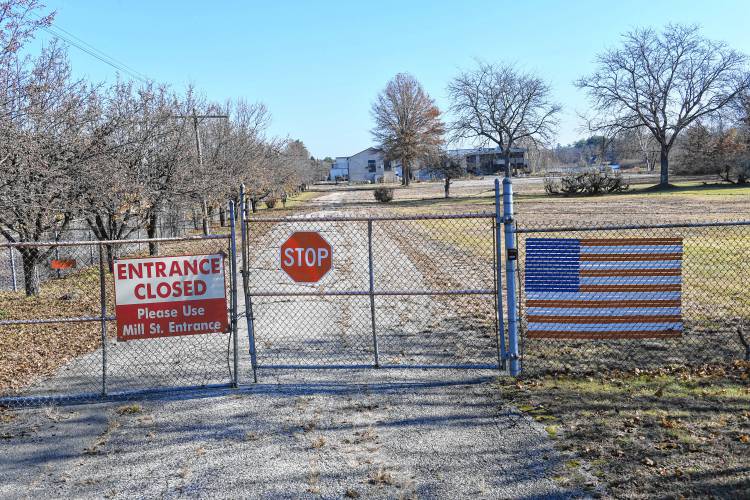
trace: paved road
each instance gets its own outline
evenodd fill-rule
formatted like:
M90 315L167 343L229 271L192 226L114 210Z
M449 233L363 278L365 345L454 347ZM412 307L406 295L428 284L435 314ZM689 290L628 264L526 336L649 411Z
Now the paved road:
M0 426L0 498L9 497L256 497L279 498L316 497L411 498L562 498L576 495L551 479L563 465L544 429L502 402L493 383L497 372L385 369L284 371L268 369L260 371L260 384L236 391L191 393L140 401L27 410L10 415ZM368 302L343 307L339 301L286 301L275 298L257 306L260 360L288 355L288 349L315 349L325 359L370 358L369 323L355 320L367 316ZM330 277L332 288L362 287L360 244L340 224L327 227L326 237L339 245L341 272ZM379 317L391 332L403 332L390 340L414 343L424 329L420 327L445 306L421 299L414 312L384 308ZM259 285L281 288L284 277L274 268L272 251L258 253L252 263ZM410 260L391 239L381 243L401 263ZM419 272L415 264L407 272L413 286L420 286ZM224 343L210 343L204 347L218 350L206 359L216 359ZM283 238L282 229L273 229L268 239ZM243 377L248 380L248 364L243 356ZM316 314L316 323L306 319ZM54 378L46 387L56 387Z

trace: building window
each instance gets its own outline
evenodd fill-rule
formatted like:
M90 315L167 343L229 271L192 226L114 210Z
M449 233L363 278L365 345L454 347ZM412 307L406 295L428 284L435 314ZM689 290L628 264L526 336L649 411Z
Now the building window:
M390 161L385 161L384 164L384 171L390 171L392 170L392 166Z
M368 170L371 174L372 173L376 172L376 160L368 160Z

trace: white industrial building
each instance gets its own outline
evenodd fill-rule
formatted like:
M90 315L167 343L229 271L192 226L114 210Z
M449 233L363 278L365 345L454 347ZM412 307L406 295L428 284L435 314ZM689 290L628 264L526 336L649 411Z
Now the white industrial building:
M337 157L331 168L329 180L347 180L354 183L363 183L396 182L400 180L402 171L400 163L385 160L383 151L376 147L371 147L348 157ZM475 175L491 175L502 171L504 163L502 148L477 148L448 150L448 154L456 159L462 166L467 173ZM510 163L514 173L525 172L528 168L528 161L525 157L526 149L513 147L511 151ZM412 171L413 178L420 180L428 180L434 177L430 169L413 166Z

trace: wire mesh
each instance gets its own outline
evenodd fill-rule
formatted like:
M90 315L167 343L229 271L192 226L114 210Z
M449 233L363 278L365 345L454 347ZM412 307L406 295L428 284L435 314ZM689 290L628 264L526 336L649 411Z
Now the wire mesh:
M518 235L519 253L520 308L522 313L521 340L524 373L528 375L553 372L594 373L615 369L628 370L658 367L673 364L700 364L743 358L749 354L743 342L750 338L750 224L731 224L622 227L618 228L562 228L524 227ZM539 285L562 292L553 298L563 301L540 302ZM566 303L577 293L590 302L605 300L608 304L591 310L591 304ZM571 282L570 263L570 253L578 255ZM568 330L555 338L551 331Z
M252 297L259 367L402 366L498 366L494 275L494 230L491 216L445 216L436 217L272 219L249 219L248 224L249 279L247 292ZM320 233L333 248L333 268L316 283L296 283L281 267L281 247L295 232L312 232ZM372 268L372 291L369 283Z
M51 398L63 401L161 388L232 383L230 360L233 352L229 333L223 333L118 341L116 333L113 277L111 271L114 259L148 256L150 251L156 256L195 255L221 253L225 255L226 284L229 288L229 236L221 235L207 238L179 238L170 240L95 242L57 242L28 245L0 245L0 252L15 252L23 273L18 282L17 291L0 291L0 401L9 404L37 403L37 398Z
M61 231L51 231L41 235L38 240L48 242L59 242L63 243L89 241L93 243L84 249L66 246L57 246L44 258L44 262L35 269L36 276L40 282L65 276L72 268L52 268L53 261L76 259L76 264L93 266L98 261L97 248L95 243L98 239L95 233L82 221L74 221L70 226ZM24 287L25 271L22 258L17 248L10 246L3 248L0 254L0 291L17 291ZM199 223L183 221L167 217L165 222L159 224L157 232L159 238L170 238L188 236L201 228ZM124 255L141 252L147 247L147 243L124 243L108 248ZM143 228L133 227L124 227L122 231L122 236L119 240L140 240L148 238L147 232ZM0 239L0 244L7 241ZM220 233L222 228L216 227Z

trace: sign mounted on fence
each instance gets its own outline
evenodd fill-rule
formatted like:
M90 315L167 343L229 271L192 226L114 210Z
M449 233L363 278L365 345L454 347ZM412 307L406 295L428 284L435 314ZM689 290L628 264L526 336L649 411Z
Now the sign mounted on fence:
M74 269L76 266L76 259L53 259L50 263L50 268L54 270L65 270Z
M157 257L117 260L114 264L114 275L117 330L118 341L224 332L228 331L224 260L223 254L189 256Z
M566 238L528 238L526 242L525 284L528 327L527 335L531 338L594 339L649 338L676 337L682 335L683 325L681 304L683 247L681 238L576 239Z
M281 245L281 267L295 282L308 283L318 282L332 267L332 247L318 232L295 232Z

